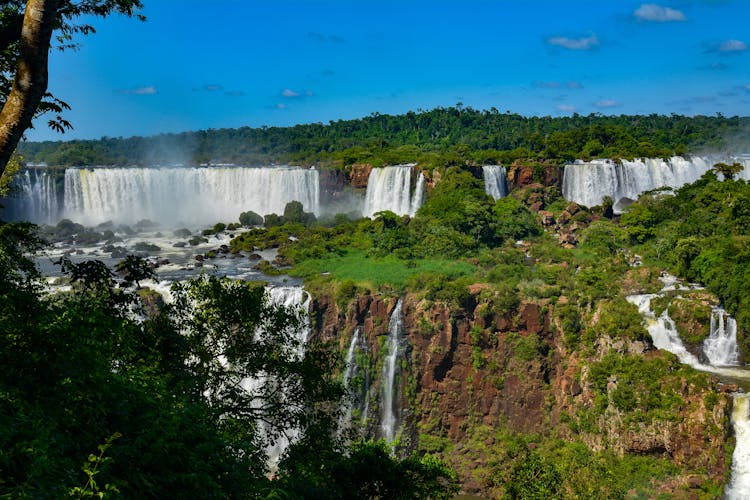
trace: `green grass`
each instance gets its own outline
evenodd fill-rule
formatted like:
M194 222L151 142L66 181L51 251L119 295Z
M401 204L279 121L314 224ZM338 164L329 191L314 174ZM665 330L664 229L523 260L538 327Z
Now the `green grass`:
M369 256L363 251L349 251L342 256L307 260L296 265L289 273L293 277L310 278L328 272L336 281L353 280L357 285L364 286L371 285L376 288L385 283L402 290L409 278L422 273L441 273L452 279L472 274L478 269L469 263L458 260L438 259L431 258L415 260L400 259L394 256L378 257Z

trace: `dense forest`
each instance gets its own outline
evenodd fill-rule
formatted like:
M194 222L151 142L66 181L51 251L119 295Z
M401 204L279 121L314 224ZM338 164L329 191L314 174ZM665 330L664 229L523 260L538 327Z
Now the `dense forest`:
M737 152L750 126L750 117L659 115L633 115L605 116L597 114L562 117L527 117L494 109L481 111L459 105L397 115L374 114L361 119L281 127L222 129L144 137L116 138L104 137L98 140L23 142L18 150L25 161L53 165L128 165L226 163L250 165L265 165L273 163L347 165L361 161L378 165L416 162L425 165L457 165L467 163L509 163L516 159L537 158L567 160L601 157L613 158L660 157L702 152Z

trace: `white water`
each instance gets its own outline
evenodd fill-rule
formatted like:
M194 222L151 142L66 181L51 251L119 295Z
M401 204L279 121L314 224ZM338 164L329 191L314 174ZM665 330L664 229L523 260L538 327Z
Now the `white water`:
M10 220L27 220L39 223L55 223L59 220L57 217L60 210L60 203L58 199L58 190L53 176L37 169L28 169L17 174L13 182L17 189L16 195L3 201L7 209L6 218Z
M666 309L657 319L650 307L650 300L660 294L628 295L627 300L637 306L647 323L647 328L655 346L675 354L681 362L698 370L743 380L750 380L750 372L737 366L739 358L736 341L736 322L718 307L713 311L711 321L711 334L704 344L704 353L711 364L703 364L691 353L685 347L675 327L674 321L669 317ZM736 438L736 443L733 455L730 480L725 489L725 497L731 500L750 499L750 408L749 395L744 393L734 393L733 398L733 408L731 420ZM684 289L669 276L662 280L666 286L661 292Z
M377 168L372 169L369 176L363 211L363 216L372 217L375 213L388 210L400 215L409 215L413 216L422 205L424 194L424 177L421 171L416 181L416 186L413 192L411 188L414 165L410 164Z
M704 340L703 351L710 364L716 366L732 366L739 364L739 352L736 335L737 331L737 324L735 319L730 316L721 308L713 308L710 323L710 336Z
M387 355L383 364L381 383L381 437L390 443L395 440L398 429L398 388L396 379L398 370L398 359L400 343L403 332L402 302L400 298L390 318L389 329L389 335L387 345Z
M294 331L298 345L295 354L298 359L303 357L310 330L309 315L309 309L311 297L300 286L282 286L267 288L267 295L271 304L277 306L284 306L294 313L302 316L304 322ZM266 451L268 458L268 464L272 469L276 467L283 453L289 445L300 437L301 430L297 428L288 428L283 430L282 434L267 446ZM263 394L263 389L278 383L272 378L261 374L256 377L243 380L241 384L243 388L252 394ZM291 401L286 394L280 394L281 401L290 406L298 405L297 401ZM268 424L262 424L261 429L263 437L267 439L270 434ZM262 328L257 332L255 336L263 336ZM262 401L258 400L256 404L261 405Z
M344 403L344 410L341 417L339 426L341 430L351 427L352 421L353 410L358 401L357 395L361 392L359 388L352 385L354 379L360 371L356 357L358 351L362 351L366 345L363 341L361 326L354 329L345 361L344 381L344 385L348 393Z
M485 186L485 192L496 200L506 196L507 194L506 169L502 166L492 165L486 165L482 167Z
M730 479L725 489L725 499L730 500L742 500L750 498L750 394L736 393L734 395L731 420L736 440L735 447L732 458L732 466Z
M14 218L22 217L33 222L56 222L64 217L86 225L93 225L110 220L119 223L131 224L143 219L148 219L170 227L211 225L217 222L237 222L240 213L251 210L263 216L271 213L282 214L286 204L291 201L301 201L305 211L319 214L319 176L317 170L288 167L188 167L134 168L69 168L65 170L62 203L57 198L57 190L50 188L49 174L45 172L38 173L36 178L26 172L21 178L22 190L31 194L11 203L25 205L14 211Z
M587 206L600 205L604 196L610 196L615 203L623 198L636 200L641 193L661 187L669 187L676 188L695 181L712 168L713 162L701 157L687 159L680 157L673 157L667 160L648 158L650 159L623 160L621 165L608 160L596 160L589 162L577 161L564 167L562 190L565 199Z

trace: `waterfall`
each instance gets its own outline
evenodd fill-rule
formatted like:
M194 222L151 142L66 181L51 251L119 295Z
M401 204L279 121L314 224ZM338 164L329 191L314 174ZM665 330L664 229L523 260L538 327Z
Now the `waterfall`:
M399 424L398 417L400 410L397 378L398 372L398 360L400 344L403 331L402 301L399 299L390 318L389 329L389 335L387 345L387 355L383 364L381 390L382 394L381 401L381 436L389 443L396 439Z
M622 160L621 164L617 164L610 160L596 160L589 162L576 161L575 163L566 165L564 170L562 190L564 198L588 206L600 205L604 196L610 196L615 203L623 198L636 199L641 193L662 187L678 188L685 184L693 182L700 178L704 173L712 168L713 163L705 158L697 157L686 159L679 157L673 157L668 160L648 158L650 159Z
M506 196L507 194L506 169L502 166L492 165L486 165L482 167L485 186L485 192L496 200Z
M650 303L652 298L656 297L656 294L646 294L644 295L632 295L625 298L631 303L637 306L641 315L645 317L647 325L647 329L652 339L653 344L656 348L665 350L676 355L681 363L686 364L694 368L699 369L704 368L698 358L687 350L679 335L674 322L669 316L666 310L657 318L651 309Z
M339 424L340 431L346 429L352 426L353 409L357 408L361 410L361 414L360 419L363 424L366 423L366 413L369 384L367 367L360 367L357 360L357 354L363 352L367 352L367 345L361 327L357 326L354 330L352 335L345 362L345 368L343 380L347 393L344 405L344 409ZM364 378L359 386L355 385L356 379L363 374Z
M411 206L410 210L409 215L413 217L421 206L424 200L425 178L421 171L418 176L415 191L411 202Z
M739 351L736 338L737 328L736 320L730 316L721 308L715 307L712 311L710 322L710 336L704 340L703 351L707 359L711 365L720 366L730 366L739 364Z
M737 367L739 357L736 340L736 322L722 308L714 308L711 318L710 335L704 342L703 351L710 364L704 364L686 349L676 329L674 321L669 317L666 309L657 319L650 305L651 299L665 292L683 289L671 275L661 279L665 286L659 294L632 295L627 297L628 301L636 305L647 323L647 328L655 347L666 350L676 355L681 362L699 370L740 380L750 381L750 371ZM750 395L743 393L734 393L731 419L736 439L736 443L732 458L731 477L725 489L725 498L732 500L750 498Z
M298 345L295 354L298 359L304 356L306 343L310 332L309 313L308 314L311 299L301 286L282 286L267 288L267 296L270 303L275 306L283 306L293 313L302 315L303 319L302 324L294 331ZM291 443L300 437L301 430L297 428L287 428L272 442L268 445L265 451L268 457L268 463L271 468L275 468L283 453ZM251 394L262 393L263 388L278 383L271 377L260 374L256 377L246 379L241 382L241 386ZM262 436L266 439L271 435L271 427L266 423L262 423L260 427ZM282 403L286 403L290 406L296 405L296 401L292 401L288 395L281 393L280 398ZM261 327L256 333L257 338L265 334ZM258 400L257 404L262 406L263 402Z
M729 500L737 500L750 498L750 395L735 392L731 420L736 440L735 448L733 453L730 479L725 490L725 498Z
M57 223L60 207L56 179L54 175L39 169L28 169L18 173L13 180L12 185L15 192L8 198L1 201L6 207L5 217L9 220L25 220L40 223Z
M236 222L241 212L251 210L261 215L283 213L286 203L297 200L302 203L306 211L319 214L319 176L317 170L291 167L214 167L100 168L69 168L64 171L63 199L58 202L58 190L51 175L46 172L32 174L27 171L20 177L23 190L22 202L13 215L34 222L54 223L63 218L68 218L86 225L94 225L108 220L129 224L145 218L169 226L186 225L192 227L220 222Z
M399 215L414 215L422 204L424 193L424 176L420 173L417 179L413 195L411 189L413 164L393 166L372 169L369 176L363 211L363 216L372 217L376 212L389 210Z

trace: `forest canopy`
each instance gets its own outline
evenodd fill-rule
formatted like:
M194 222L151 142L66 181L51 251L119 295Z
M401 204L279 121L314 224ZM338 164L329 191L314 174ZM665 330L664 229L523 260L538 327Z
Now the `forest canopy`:
M374 113L364 118L282 127L218 129L143 137L117 138L105 137L95 140L24 142L18 148L26 162L43 162L49 165L124 165L228 163L251 165L266 165L274 163L317 164L343 167L358 162L380 165L415 162L425 165L450 165L509 163L517 159L537 158L567 160L603 157L612 158L659 157L705 152L735 153L743 150L745 133L750 127L750 117L659 115L573 115L569 117L527 117L509 112L501 113L496 109L479 110L458 106L394 115Z

